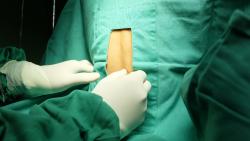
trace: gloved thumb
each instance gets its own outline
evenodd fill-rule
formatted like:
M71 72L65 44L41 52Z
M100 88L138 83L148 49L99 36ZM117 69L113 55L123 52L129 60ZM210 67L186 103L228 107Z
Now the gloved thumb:
M147 75L144 71L140 70L133 72L129 74L129 76L131 79L135 79L140 81L141 82L145 82L146 80Z

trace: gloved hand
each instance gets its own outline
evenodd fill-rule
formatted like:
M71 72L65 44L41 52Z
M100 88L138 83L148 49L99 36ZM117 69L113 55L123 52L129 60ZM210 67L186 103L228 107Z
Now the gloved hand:
M142 71L138 71L127 74L126 70L120 70L122 71L115 72L111 74L105 78L100 81L93 90L92 92L96 94L101 96L106 103L114 110L117 115L119 119L120 123L121 136L123 137L133 130L135 128L144 121L145 112L147 108L147 95L151 88L151 85L149 81L146 81L146 74Z
M93 71L93 67L88 61L84 60L81 61L71 60L56 64L52 65L48 65L40 66L30 62L24 61L17 61L13 60L8 62L1 68L0 67L0 72L6 74L7 80L7 86L10 91L14 93L25 93L29 97L33 97L48 94L60 92L65 90L71 87L76 85L88 83L95 80L99 78L99 74L94 72Z

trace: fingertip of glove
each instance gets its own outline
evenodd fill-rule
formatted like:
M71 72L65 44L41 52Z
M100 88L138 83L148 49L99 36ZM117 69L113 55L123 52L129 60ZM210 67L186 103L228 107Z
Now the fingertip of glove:
M148 93L150 91L151 87L152 87L150 82L146 80L143 85L144 85L144 87L147 91Z
M91 65L92 67L92 64L87 60L81 60L81 62L87 64L87 65Z
M133 78L142 82L145 82L146 80L147 75L144 71L140 70L137 70L137 71L130 73L129 76Z
M93 74L96 79L100 78L100 74L98 72L94 72Z
M89 64L88 69L87 71L92 72L94 71L94 68L91 64L90 66Z
M89 81L94 81L100 78L100 74L96 72L92 72L94 73L89 73L88 75Z
M86 68L84 70L87 72L93 72L94 70L94 68L92 64L87 60L81 60L80 63L81 61L81 66Z

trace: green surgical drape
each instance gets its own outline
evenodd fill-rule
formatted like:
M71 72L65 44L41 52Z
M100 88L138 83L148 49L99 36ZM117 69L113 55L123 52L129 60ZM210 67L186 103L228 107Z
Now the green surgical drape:
M185 73L192 68L197 66L203 53L207 51L222 35L226 29L227 23L232 13L237 9L249 10L249 2L246 0L239 1L213 0L142 0L138 1L132 0L69 0L67 4L62 12L53 34L48 44L48 48L44 57L44 63L49 64L71 59L86 59L91 61L94 65L95 70L99 72L102 78L106 76L106 72L105 68L107 57L107 51L111 30L116 29L131 28L132 33L133 63L134 70L144 70L148 75L148 79L153 85L148 97L148 107L145 122L126 138L129 141L140 141L151 135L165 140L182 141L196 141L196 131L186 108L181 97L180 89ZM89 92L94 88L97 82L93 82L88 86Z
M250 103L249 105L250 97L250 54L250 12L236 10L232 15L228 23L227 28L222 36L218 40L214 46L212 46L202 58L198 66L186 74L185 81L182 91L184 95L186 103L197 129L199 137L202 141L234 141L238 140L241 141L250 139Z

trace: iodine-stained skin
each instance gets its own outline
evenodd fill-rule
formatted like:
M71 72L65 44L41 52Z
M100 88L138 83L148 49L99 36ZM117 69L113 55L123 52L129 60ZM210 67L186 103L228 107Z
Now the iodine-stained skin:
M113 30L110 35L109 48L108 46L107 62L106 69L108 74L112 73L113 72L118 71L122 69L126 69L128 73L133 71L132 64L132 33L130 29L120 29L118 30Z

